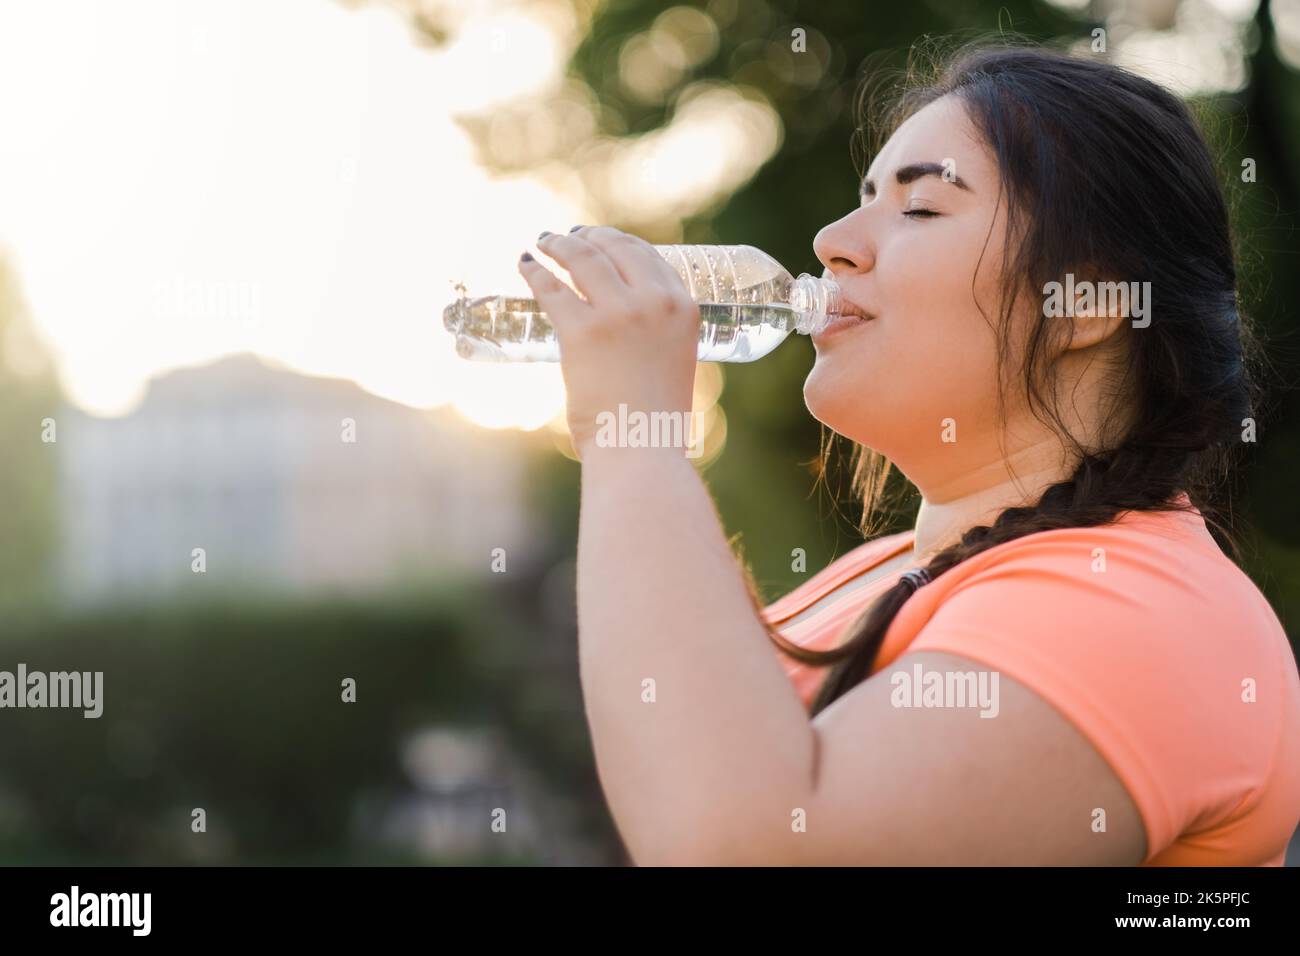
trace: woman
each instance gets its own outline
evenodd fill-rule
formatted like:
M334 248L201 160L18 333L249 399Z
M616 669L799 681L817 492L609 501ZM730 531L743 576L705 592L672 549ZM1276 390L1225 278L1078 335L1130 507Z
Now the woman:
M622 403L640 412L690 411L699 315L673 271L643 241L606 227L543 237L538 247L570 272L581 298L525 254L519 268L558 329L573 440L583 464L578 580L581 673L601 783L634 862L645 864L891 864L1279 865L1300 816L1300 679L1283 630L1263 596L1217 545L1208 528L1214 480L1252 427L1252 395L1227 214L1207 148L1182 102L1156 85L1101 62L1033 49L977 48L960 54L934 83L906 94L864 181L861 205L819 231L813 248L856 311L819 335L804 400L818 420L867 449L859 476L876 491L888 461L921 492L914 530L864 544L761 612L694 468L678 448L604 447L596 420Z

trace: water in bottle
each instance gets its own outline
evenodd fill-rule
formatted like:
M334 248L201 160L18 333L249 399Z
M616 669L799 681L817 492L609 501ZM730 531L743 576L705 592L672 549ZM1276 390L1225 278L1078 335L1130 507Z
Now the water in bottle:
M840 309L840 290L828 274L818 277L805 273L795 277L770 256L755 247L743 245L659 245L654 247L680 276L693 300L699 305L701 323L698 356L699 361L748 362L765 356L793 331L809 335L822 329ZM444 309L444 325L456 338L457 353L466 358L491 361L559 361L559 348L551 323L533 298L496 295L473 298L463 296Z

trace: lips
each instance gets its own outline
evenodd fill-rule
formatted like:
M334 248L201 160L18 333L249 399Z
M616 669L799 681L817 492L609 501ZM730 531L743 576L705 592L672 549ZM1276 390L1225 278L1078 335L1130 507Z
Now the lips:
M873 313L848 298L843 287L831 269L828 267L823 270L822 278L835 282L839 285L840 292L838 298L839 310L831 315L832 321L842 316L855 316L861 319L870 320L876 318Z
M856 304L841 297L839 311L829 314L825 326L818 331L813 333L812 337L814 344L819 344L849 329L862 328L873 321L875 316Z
M864 310L855 304L847 301L843 301L837 315L842 316L855 316L862 319L869 320L875 317Z
M876 318L870 311L845 297L841 295L839 303L839 309L837 313L833 313L830 317L832 321L850 317L868 321Z
M839 312L832 312L827 318L830 324L834 324L838 326L849 325L870 321L876 317L857 304L841 299Z

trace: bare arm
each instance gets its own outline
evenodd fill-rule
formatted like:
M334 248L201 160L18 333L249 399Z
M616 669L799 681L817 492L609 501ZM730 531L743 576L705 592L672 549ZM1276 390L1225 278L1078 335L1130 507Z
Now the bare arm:
M600 777L613 813L634 860L641 863L707 861L717 852L741 852L762 821L789 819L789 809L810 787L815 740L806 712L777 661L701 479L680 449L593 449L584 454L578 561L578 599L582 682Z

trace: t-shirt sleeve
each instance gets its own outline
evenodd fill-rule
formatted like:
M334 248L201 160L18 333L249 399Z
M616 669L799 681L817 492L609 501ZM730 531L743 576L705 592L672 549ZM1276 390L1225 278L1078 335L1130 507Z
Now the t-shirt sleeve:
M1222 604L1207 598L1194 566L1180 567L1178 558L1102 528L1036 534L959 579L906 650L941 651L971 659L1021 683L1055 707L1087 737L1127 790L1145 822L1149 859L1170 845L1184 829L1211 816L1229 813L1240 801L1240 789L1214 792L1214 782L1230 776L1240 781L1240 767L1218 766L1240 741L1240 705L1240 659L1234 659ZM992 553L969 560L974 565Z

